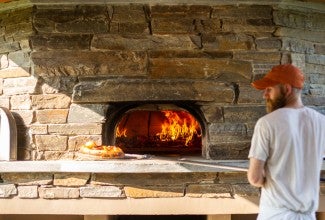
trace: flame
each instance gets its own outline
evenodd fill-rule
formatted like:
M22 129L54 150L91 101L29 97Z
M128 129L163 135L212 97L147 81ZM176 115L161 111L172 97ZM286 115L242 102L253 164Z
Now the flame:
M120 129L118 126L116 132L116 137L127 137L126 133L127 131L127 129L125 128L121 130Z
M185 146L189 146L188 145L191 141L193 139L194 135L200 136L199 132L198 132L200 127L198 123L193 116L192 116L188 113L184 111L171 111L165 110L167 111L162 111L164 114L166 118L161 127L161 132L156 134L158 135L161 141L167 141L184 140L185 142Z

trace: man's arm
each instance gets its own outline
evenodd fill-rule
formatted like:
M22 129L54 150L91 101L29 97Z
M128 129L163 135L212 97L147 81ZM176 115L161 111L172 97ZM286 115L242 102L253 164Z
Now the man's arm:
M250 158L249 168L248 171L247 175L249 183L254 186L258 187L262 187L264 185L265 179L265 169L264 171L265 162L257 159L255 158Z

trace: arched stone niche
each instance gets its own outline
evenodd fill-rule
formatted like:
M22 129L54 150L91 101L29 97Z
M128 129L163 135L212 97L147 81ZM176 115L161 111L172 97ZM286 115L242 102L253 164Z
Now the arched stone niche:
M8 109L3 107L0 107L0 161L5 161L16 160L17 158L17 129L14 117Z

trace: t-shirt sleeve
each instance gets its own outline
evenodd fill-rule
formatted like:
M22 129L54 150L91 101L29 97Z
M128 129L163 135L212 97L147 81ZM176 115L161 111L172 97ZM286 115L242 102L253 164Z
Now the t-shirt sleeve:
M258 159L264 161L266 161L269 156L269 151L270 151L269 147L270 133L269 133L267 124L262 118L257 121L257 122L255 126L253 136L251 141L251 145L249 153L248 158L253 158Z

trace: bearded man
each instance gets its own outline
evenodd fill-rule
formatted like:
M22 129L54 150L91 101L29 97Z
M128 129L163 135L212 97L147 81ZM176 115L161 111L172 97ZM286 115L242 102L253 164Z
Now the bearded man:
M266 101L267 114L259 119L256 124L254 129L249 156L248 180L253 186L261 187L261 194L258 218L260 220L316 220L315 213L318 207L320 174L325 148L325 116L318 112L310 108L303 105L301 98L301 93L304 83L304 75L298 68L291 64L277 65L261 79L253 82L252 86L259 90L264 90L263 97Z

